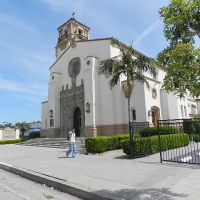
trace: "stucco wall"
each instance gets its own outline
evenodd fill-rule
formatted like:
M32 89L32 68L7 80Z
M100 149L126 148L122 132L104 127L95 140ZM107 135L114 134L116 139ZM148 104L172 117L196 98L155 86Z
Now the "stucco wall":
M121 77L118 85L111 90L108 83L110 81L103 76L98 75L99 61L105 59L119 55L119 49L111 45L109 40L98 40L94 41L87 41L77 42L75 46L69 48L53 65L49 70L50 74L48 97L48 102L42 104L42 129L54 129L58 132L60 125L60 91L67 88L65 87L71 88L72 84L71 78L69 77L68 70L69 62L76 57L80 57L81 67L80 72L76 78L76 86L80 86L83 80L84 88L84 104L89 103L90 107L90 113L85 112L85 126L89 129L98 131L106 129L107 130L115 129L115 125L122 127L128 122L127 99L125 99L121 86L121 81L125 80L125 77ZM182 118L181 105L186 107L186 115L182 117L189 117L189 113L193 111L188 106L195 102L192 102L187 99L178 99L174 93L168 93L162 90L162 85L166 72L164 69L155 64L158 73L156 79L148 73L145 73L151 88L147 88L145 84L135 82L132 96L131 97L131 109L136 109L136 121L152 121L151 116L148 116L148 112L154 106L160 108L160 119L167 119ZM49 110L53 110L54 116L54 127L49 127ZM157 96L155 99L152 95L152 91L153 87L157 92ZM47 127L45 121L47 119Z
M42 109L41 124L41 128L43 129L47 129L49 127L49 123L48 108L48 102L46 101L47 102L43 102L42 105Z

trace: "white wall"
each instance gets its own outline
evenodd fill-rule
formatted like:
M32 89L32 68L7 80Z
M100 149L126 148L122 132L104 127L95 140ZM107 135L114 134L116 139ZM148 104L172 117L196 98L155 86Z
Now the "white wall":
M50 119L47 121L49 121L48 124L49 128L60 128L60 95L61 87L62 74L58 72L54 71L50 73L49 85L48 96L48 111L51 110L53 110L53 114L54 126L50 127ZM54 79L51 78L54 77Z
M0 130L0 140L2 140L2 130Z
M196 100L197 104L197 114L200 114L200 99L198 99Z
M49 88L49 109L53 109L60 110L60 104L59 99L62 86L66 89L66 84L70 89L72 85L71 80L68 74L68 67L69 63L73 58L78 57L80 58L81 68L80 72L76 78L76 84L77 86L81 85L81 81L83 78L84 82L85 98L85 103L90 103L91 107L91 113L85 113L85 124L86 126L90 125L94 125L94 121L93 110L94 106L93 105L94 98L92 92L95 88L93 79L95 79L96 73L96 68L98 60L108 58L110 54L109 48L110 46L110 40L104 40L100 41L93 41L81 42L77 42L75 47L70 47L65 53L50 69L50 74L55 73L60 74L59 82L53 85L50 81ZM60 114L58 111L55 117L60 122ZM86 65L88 60L90 60L90 65Z
M18 129L16 129L16 139L17 139L21 138L19 137L20 135L20 130Z
M48 107L49 107L48 104L47 100L46 102L43 102L42 105L42 110L41 123L41 127L42 129L46 129L49 128L49 124L48 126L49 122Z
M168 103L168 95L166 91L165 90L161 90L160 93L160 99L162 111L162 119L165 120L170 119L169 114L169 107L170 105Z

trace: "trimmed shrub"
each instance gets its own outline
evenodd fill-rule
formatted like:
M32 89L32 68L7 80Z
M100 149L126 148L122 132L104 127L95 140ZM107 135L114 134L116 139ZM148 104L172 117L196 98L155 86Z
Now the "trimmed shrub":
M101 136L89 138L88 137L85 141L85 145L88 153L101 153L110 150L120 149L121 147L121 141L129 138L129 135L127 134L119 134L121 135L107 136Z
M193 136L193 140L196 142L200 142L200 134L194 134Z
M190 135L191 134L200 134L200 120L198 121L197 121L194 119L184 119L183 122L183 126L184 132Z
M25 141L21 139L13 139L11 140L0 140L0 145L8 144L12 144L17 143Z
M38 131L30 133L29 132L28 138L31 139L40 137L40 132Z
M139 134L143 137L147 137L151 136L158 135L158 128L156 127L146 127L148 128L144 128L138 131L138 135ZM159 128L160 134L161 135L176 134L178 133L178 130L176 128L168 126L164 126Z
M134 141L134 147L135 157L139 157L148 155L152 154L157 153L160 151L159 138L159 136L150 136L152 137L147 137L135 138ZM175 134L165 135L161 135L160 140L162 149L161 150L163 151L171 149L173 149L188 145L189 143L189 138L187 134L183 133L181 134ZM130 142L128 139L123 141L122 140L121 144L123 151L125 154L130 155L131 150L130 149Z

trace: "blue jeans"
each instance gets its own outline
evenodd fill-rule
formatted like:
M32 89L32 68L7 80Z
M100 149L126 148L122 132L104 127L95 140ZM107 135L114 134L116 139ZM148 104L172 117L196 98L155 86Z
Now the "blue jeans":
M72 153L72 157L75 157L76 153L76 144L74 143L70 143L69 145L69 149L66 153L66 157L67 156L71 153Z

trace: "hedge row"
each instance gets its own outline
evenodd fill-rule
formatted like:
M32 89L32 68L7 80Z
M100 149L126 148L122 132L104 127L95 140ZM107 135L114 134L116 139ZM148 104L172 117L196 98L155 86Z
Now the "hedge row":
M184 119L183 122L183 128L185 133L192 134L190 133L195 134L200 134L200 120L198 121L197 121L194 119Z
M193 140L196 142L200 142L200 134L194 134L193 136Z
M21 139L13 139L11 140L0 140L0 145L8 144L12 144L22 142L24 141Z
M91 138L87 138L85 141L85 145L88 153L101 153L110 150L120 149L121 147L121 141L124 140L129 139L129 135L127 134L119 134L121 135L109 136L100 136Z
M157 153L160 151L159 138L159 136L150 136L152 137L147 137L135 138L134 143L134 153L135 157L139 157L148 155L152 154ZM185 146L189 144L189 139L188 134L183 133L181 134L161 135L160 139L161 141L161 150L163 151L180 147ZM131 150L130 147L130 141L127 139L123 141L122 140L121 144L123 151L125 154L130 155Z
M138 131L138 134L142 136L143 137L147 137L151 136L158 135L158 128L156 127L146 127L148 128L144 128ZM178 130L176 128L167 126L164 126L159 128L160 135L176 134L178 133Z

